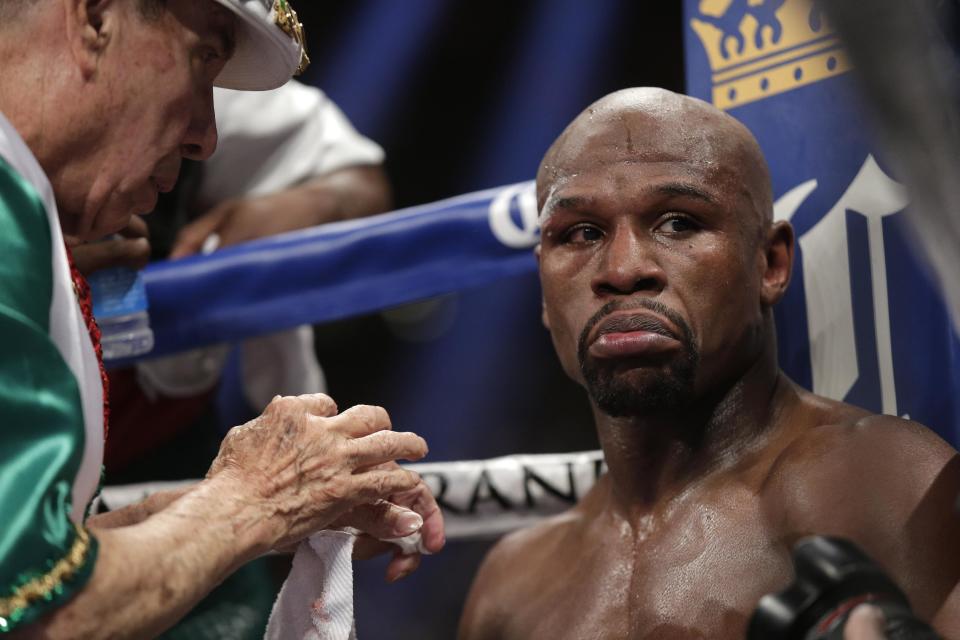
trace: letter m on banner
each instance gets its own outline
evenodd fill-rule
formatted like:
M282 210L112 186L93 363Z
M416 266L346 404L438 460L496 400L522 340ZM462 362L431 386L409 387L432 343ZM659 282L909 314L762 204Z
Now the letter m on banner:
M808 0L684 0L687 92L708 101L742 121L756 135L768 160L776 196L775 216L793 223L798 237L797 260L791 288L776 312L781 365L794 380L818 393L883 413L908 416L933 428L956 446L960 443L960 346L941 296L906 235L901 213L908 204L905 192L897 183L864 129L865 114L854 89L850 63L830 25Z

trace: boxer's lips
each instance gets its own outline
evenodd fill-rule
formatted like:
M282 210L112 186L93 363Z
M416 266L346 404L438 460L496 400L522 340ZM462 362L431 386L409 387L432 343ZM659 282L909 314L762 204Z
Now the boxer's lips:
M614 315L597 326L589 346L589 353L594 357L606 359L637 358L662 354L682 348L682 343L676 337L676 333L663 321L658 317L646 314Z

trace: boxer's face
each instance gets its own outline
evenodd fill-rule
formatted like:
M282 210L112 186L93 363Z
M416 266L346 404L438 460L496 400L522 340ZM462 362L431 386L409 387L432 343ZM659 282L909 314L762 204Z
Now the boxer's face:
M761 239L767 226L739 166L710 132L698 130L696 119L631 113L618 117L599 117L562 138L537 177L541 203L542 240L539 255L545 319L564 368L571 377L585 385L600 409L611 415L632 415L678 407L743 373L743 363L758 352L763 324Z
M236 17L221 6L207 0L168 0L167 8L154 19L145 19L132 1L110 3L103 12L99 28L106 42L87 90L98 92L95 110L100 122L90 133L89 154L58 186L67 233L84 238L96 238L124 227L133 214L150 212L155 206L158 193L174 187L182 157L205 159L216 149L216 128L213 110L212 83L231 54Z

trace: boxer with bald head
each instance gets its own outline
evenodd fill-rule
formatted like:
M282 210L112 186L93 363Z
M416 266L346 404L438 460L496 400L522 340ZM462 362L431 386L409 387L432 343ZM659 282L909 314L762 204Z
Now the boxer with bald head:
M852 539L879 563L907 593L916 612L950 637L959 634L960 523L953 504L960 490L960 456L922 425L815 396L789 380L778 367L773 309L788 287L794 256L794 235L789 223L773 221L771 181L759 145L743 125L704 102L658 89L629 89L604 97L575 119L547 152L536 178L543 237L537 251L543 294L543 319L566 373L587 390L609 471L576 509L500 541L479 571L461 622L461 639L612 638L743 638L750 617L762 595L782 589L794 579L789 550L798 539L815 533Z

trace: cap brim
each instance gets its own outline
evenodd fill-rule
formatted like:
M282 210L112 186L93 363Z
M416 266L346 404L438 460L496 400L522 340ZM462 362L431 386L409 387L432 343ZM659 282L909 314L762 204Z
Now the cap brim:
M232 56L214 82L217 87L242 90L266 90L278 88L290 80L300 65L301 47L274 23L273 13L266 14L264 8L258 2L247 2L243 8L230 0L214 0L238 16L235 48Z

